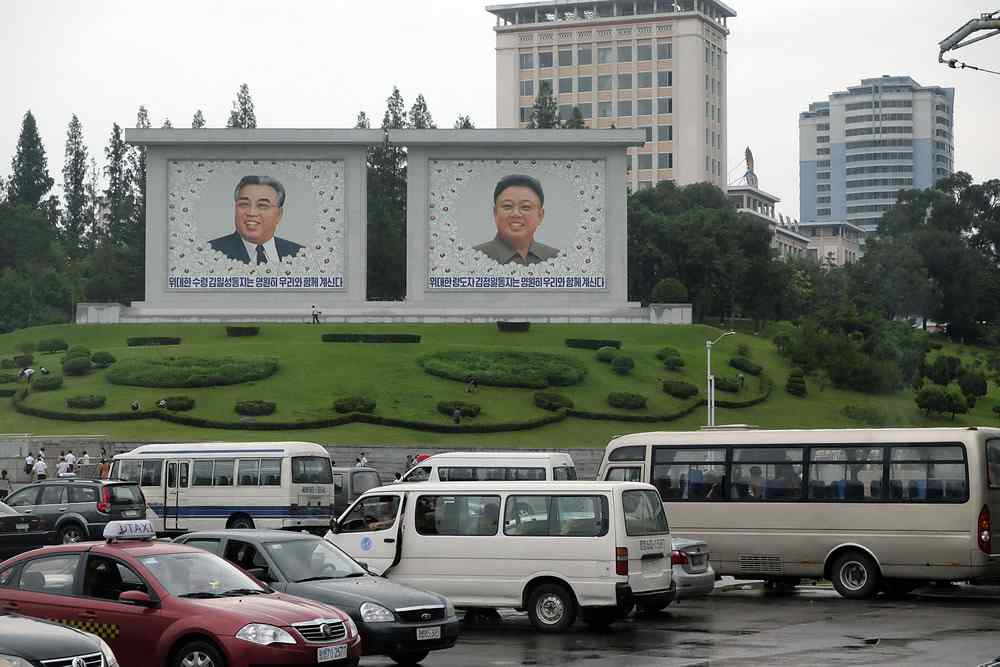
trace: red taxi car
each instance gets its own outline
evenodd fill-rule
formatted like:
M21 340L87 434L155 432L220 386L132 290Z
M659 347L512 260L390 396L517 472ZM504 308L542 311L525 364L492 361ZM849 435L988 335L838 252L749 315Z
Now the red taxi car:
M153 530L148 521L110 523L105 532L108 542L78 543L37 549L0 563L0 609L36 618L53 620L97 634L109 643L123 666L152 665L159 667L245 667L261 665L357 665L362 650L358 631L350 617L336 608L272 591L220 557L197 548L152 540Z

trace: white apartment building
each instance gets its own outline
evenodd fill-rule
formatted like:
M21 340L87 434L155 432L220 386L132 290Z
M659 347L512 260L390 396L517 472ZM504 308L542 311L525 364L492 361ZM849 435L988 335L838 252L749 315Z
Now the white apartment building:
M811 239L799 232L794 221L776 213L775 208L780 199L762 190L754 185L730 185L727 191L728 198L739 212L749 214L767 224L771 235L771 247L775 249L781 259L807 257Z
M809 238L808 256L821 264L829 262L837 266L843 266L854 262L861 258L864 252L864 244L865 232L862 228L849 222L840 221L798 223L797 233Z
M534 101L542 87L548 87L559 106L560 119L569 120L578 107L588 128L640 128L646 132L646 144L629 150L632 157L627 182L633 190L651 187L659 181L671 180L680 185L707 181L726 188L727 51L728 21L736 12L718 0L553 0L488 6L487 10L496 16L497 60L497 126L501 128L527 127Z

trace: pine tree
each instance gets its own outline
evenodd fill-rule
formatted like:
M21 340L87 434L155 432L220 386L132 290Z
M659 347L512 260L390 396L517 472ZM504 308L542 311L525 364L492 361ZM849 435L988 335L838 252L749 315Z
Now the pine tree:
M454 124L454 129L476 129L469 115L459 115L456 120Z
M412 106L409 115L409 126L414 129L437 129L434 123L423 95L418 93L416 100Z
M87 149L83 139L82 125L74 113L68 126L63 173L63 193L65 204L62 229L67 252L73 257L81 249L83 240L88 233L87 222L88 195L87 188L87 175L88 160Z
M130 148L123 140L121 127L114 123L109 143L105 150L106 164L103 171L107 179L107 185L103 192L105 207L101 222L103 235L115 245L123 243L127 226L132 218L135 201L134 181L131 169Z
M373 147L369 153L368 184L368 297L374 299L401 299L404 293L406 265L405 256L406 150L388 143L388 130L408 128L408 121L404 102L399 89L395 86L387 102L387 108L383 117L382 128L386 133L383 143ZM368 117L359 115L358 122L366 122Z
M140 145L129 149L130 170L134 181L133 191L135 195L133 210L132 226L140 226L144 228L145 203L146 195L147 151L145 146ZM137 114L136 127L140 129L147 129L151 127L148 111L144 105L140 105ZM129 237L134 239L134 233ZM126 239L126 243L131 242Z
M92 249L98 231L99 221L99 211L104 199L101 193L100 184L100 171L94 158L90 156L87 182L85 186L85 194L86 204L83 214L83 227L86 233L81 244L84 249Z
M48 173L45 151L39 135L36 120L29 109L24 116L15 156L12 161L12 174L7 183L7 198L10 203L23 203L33 207L44 206L43 199L55 183Z
M581 111L578 106L574 106L572 118L564 122L562 126L565 129L582 129L586 128L585 122Z
M355 129L370 129L370 121L364 111L360 111L357 117L356 122L354 126Z
M242 83L238 91L237 97L234 101L232 110L226 126L228 128L257 128L257 123L252 99L247 83Z
M169 118L165 118L161 127L161 128L166 129L171 129L174 127L173 126Z
M203 114L200 108L195 113L192 119L191 128L196 129L202 129L206 127L206 122Z
M552 94L551 86L545 83L541 83L538 94L533 105L530 120L528 125L529 129L539 129L560 128L558 116L558 106L556 101Z

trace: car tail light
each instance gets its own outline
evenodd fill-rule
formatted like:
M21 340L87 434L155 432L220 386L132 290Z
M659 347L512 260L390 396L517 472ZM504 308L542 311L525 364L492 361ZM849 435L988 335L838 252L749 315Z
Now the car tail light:
M615 553L616 557L616 575L624 576L628 576L629 572L629 555L627 547L616 547Z
M689 559L685 553L677 550L673 550L671 554L671 561L672 565L685 565L689 564Z
M977 524L977 536L979 549L987 554L992 554L991 533L991 520L989 507L984 505L980 512Z
M111 490L109 486L103 485L101 491L101 501L97 503L97 510L102 513L111 513Z

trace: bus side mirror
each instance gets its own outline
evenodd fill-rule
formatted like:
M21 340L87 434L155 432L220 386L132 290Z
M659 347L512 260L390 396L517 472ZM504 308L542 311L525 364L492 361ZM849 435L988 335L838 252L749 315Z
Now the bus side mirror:
M332 517L330 520L329 529L333 534L337 534L339 531L339 525L338 521L336 517Z

